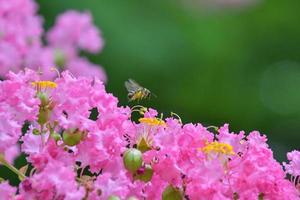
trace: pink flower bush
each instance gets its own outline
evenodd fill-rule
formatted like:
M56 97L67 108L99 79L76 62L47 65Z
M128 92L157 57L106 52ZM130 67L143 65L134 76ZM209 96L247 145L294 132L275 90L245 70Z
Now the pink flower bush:
M43 78L51 79L55 78L57 74L52 72L51 67L58 66L60 71L67 69L75 75L79 75L91 77L96 76L105 82L106 76L101 67L91 63L85 58L79 56L80 51L86 51L92 53L98 53L102 50L104 43L99 30L93 24L91 15L87 12L68 11L58 17L54 26L50 29L48 33L45 33L42 26L43 22L42 18L37 13L38 7L34 0L0 0L0 76L3 77L9 71L17 72L25 67L29 67L33 69L43 71ZM46 36L46 45L42 41L43 36Z
M118 99L105 91L104 83L97 78L76 77L67 71L63 72L53 81L45 81L39 73L27 69L23 72L9 73L6 80L0 83L1 96L0 101L1 116L0 129L0 163L17 173L21 182L16 188L5 182L0 183L0 199L77 200L153 199L188 199L192 200L205 199L232 199L236 200L263 199L293 200L299 198L298 182L296 180L300 170L299 160L300 156L298 150L288 153L289 163L284 163L285 168L274 159L272 150L268 146L266 136L254 131L248 134L242 131L238 133L229 132L228 123L221 127L205 127L200 124L182 124L180 118L173 116L159 119L157 110L140 106L131 108L118 106ZM18 147L21 141L21 152L26 153L26 158L31 167L19 169L14 168L11 161L18 151L10 150ZM131 120L132 112L137 112L140 116L137 121ZM290 182L286 177L287 173L295 177ZM20 131L24 124L29 126L24 132ZM70 40L68 45L80 45L76 42ZM62 21L63 26L68 26L69 20ZM64 37L60 32L56 38ZM87 48L84 44L81 48Z

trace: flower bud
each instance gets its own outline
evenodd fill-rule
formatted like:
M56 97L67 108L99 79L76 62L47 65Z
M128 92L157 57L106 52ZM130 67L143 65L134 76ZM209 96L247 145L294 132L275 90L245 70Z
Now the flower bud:
M183 198L183 196L180 190L175 188L171 185L170 185L168 186L164 189L164 190L162 194L162 200L182 200Z
M40 135L40 131L38 129L34 128L32 131L33 134L36 135Z
M109 196L108 200L120 200L120 198L118 196L112 195L110 196Z
M83 132L77 129L68 129L70 130L65 130L63 133L63 140L66 145L70 146L74 146L80 143L80 142L83 137Z
M144 182L148 182L151 181L153 174L153 170L151 166L149 165L145 165L147 166L143 167L138 170L134 176L135 181L136 180L140 180ZM140 170L140 169L141 169L141 173Z
M123 162L125 167L128 171L133 172L137 171L142 165L142 155L141 151L138 150L134 148L130 148L132 149L128 149L124 154L123 158Z

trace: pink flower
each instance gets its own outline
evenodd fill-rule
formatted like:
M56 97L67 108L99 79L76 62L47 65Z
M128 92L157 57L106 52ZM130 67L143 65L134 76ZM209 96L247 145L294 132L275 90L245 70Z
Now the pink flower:
M4 156L7 161L11 164L13 164L15 159L17 158L18 155L19 157L20 151L19 146L17 144L12 146L8 148L7 147L4 153Z
M14 187L10 186L8 182L1 182L0 185L0 200L13 200L17 189Z
M27 161L35 168L26 173L27 178L22 178L18 190L9 186L5 183L0 184L0 194L7 199L15 198L16 200L37 199L51 200L55 199L80 200L84 198L91 200L107 199L113 196L123 199L134 197L141 199L159 199L172 189L177 195L191 200L202 199L257 199L262 197L266 199L290 200L299 199L299 192L295 186L299 183L295 177L299 175L299 151L293 151L288 154L289 164L284 163L286 170L274 159L272 150L268 146L266 136L254 131L247 135L242 131L237 134L229 131L227 124L218 129L218 133L213 133L207 128L200 124L183 124L177 119L172 118L160 119L156 110L142 108L144 115L136 122L131 119L132 110L128 107L119 107L117 98L106 92L103 82L97 78L75 77L69 72L63 72L54 82L42 80L40 75L32 70L18 73L9 73L8 78L0 83L0 152L11 164L18 152L17 143L21 141L21 152L25 154ZM30 127L22 134L21 129L26 120ZM292 182L286 179L286 173L290 173L292 177ZM128 149L134 150L135 154L127 155ZM91 116L91 110L95 111L95 116ZM7 166L6 162L2 163Z
M38 108L39 100L35 98L35 93L34 88L32 88L29 82L28 78L35 78L32 76L32 71L28 70L24 73L16 74L10 73L7 80L0 83L0 90L1 94L0 101L0 137L0 152L4 152L11 148L16 144L18 140L21 135L21 129L23 125L26 120L35 120L37 116L38 112Z
M296 150L295 150L293 151L292 151L288 153L287 152L287 157L289 161L289 163L284 163L284 167L285 167L287 173L292 175L292 176L296 177L300 175L300 152Z
M154 174L152 178L150 183L144 185L144 191L146 192L143 192L142 197L146 198L147 199L153 199L157 200L161 199L162 195L162 193L164 189L168 184L167 182L161 180L161 179L158 175ZM140 199L142 199L141 197Z
M155 165L153 165L153 170L154 168L155 173L159 175L161 179L173 185L180 185L181 181L181 171L179 167L177 166L176 161L175 159L166 154L167 155L158 157L159 160L157 164Z
M42 171L35 174L31 177L29 179L25 179L21 184L21 189L20 194L26 199L44 199L48 200L53 199L77 200L81 200L84 196L85 192L83 188L79 186L75 180L76 175L71 167L72 166L66 166L60 162L54 161L49 162Z
M0 61L1 73L2 75L6 74L10 70L17 71L24 67L23 64L23 58L27 56L30 49L36 46L39 46L41 42L40 38L43 31L42 28L42 21L40 17L36 15L37 10L37 6L34 1L30 0L13 0L9 1L1 0L0 3L0 39L1 37L0 46Z
M218 141L223 142L224 142L231 145L233 147L233 151L237 153L239 152L243 152L245 147L244 142L245 144L244 135L245 134L242 130L239 134L230 133L229 130L229 126L230 125L226 124L218 130L219 134L217 135Z
M0 115L0 152L2 153L6 151L12 147L16 144L21 134L21 127L16 121L8 119L7 118L3 112L2 114L3 110Z
M132 184L125 174L121 170L121 172L113 174L109 173L100 174L94 184L95 190L94 194L90 196L89 200L97 199L101 200L105 200L109 198L109 197L113 195L117 196L122 199L126 198L130 192L130 185ZM101 191L101 195L97 195L96 190Z
M257 196L261 194L266 198L273 199L292 199L299 195L297 191L293 185L285 180L285 174L281 166L273 157L272 151L268 147L266 143L266 137L261 135L256 131L250 133L248 137L247 136L246 148L239 157L235 157L229 164L231 183L233 187L238 194L242 198L252 198L254 194ZM284 192L288 190L290 192L288 195ZM280 182L282 185L277 184Z
M54 139L48 139L48 135L44 137L46 141L47 140L49 141L43 146L40 135L35 135L30 131L22 137L21 141L23 142L21 146L22 151L28 155L27 160L32 163L32 164L36 169L41 170L49 163L55 161L60 161L60 162L65 164L66 165L72 165L75 159L72 155L73 154L68 154L64 149L56 144L53 140Z
M103 69L99 66L95 64L89 62L87 59L83 58L75 58L66 63L66 65L67 69L71 71L76 77L83 76L92 78L96 77L103 81L104 82L106 82L107 78L105 73Z
M107 79L103 70L100 66L90 63L86 59L79 56L80 50L85 50L92 53L98 53L103 47L103 41L100 32L97 27L93 25L90 13L82 13L75 11L68 11L59 17L56 24L48 34L49 44L43 44L42 39L44 30L42 26L43 22L42 18L37 13L38 7L34 0L0 0L0 70L1 79L9 71L16 72L27 67L36 70L41 70L43 78L50 79L54 79L58 74L51 72L51 68L56 67L60 70L69 69L74 72L74 74L90 76L98 76L104 81ZM82 69L85 73L79 73Z
M18 70L21 63L21 56L16 47L9 43L4 41L0 43L0 63L1 73L2 75L5 74L10 70L16 71Z
M48 38L49 42L52 46L58 47L60 48L64 46L70 46L74 48L79 48L83 50L86 50L92 53L96 53L102 49L104 43L101 37L100 38L100 33L98 29L92 24L92 20L91 16L88 12L82 13L75 11L71 10L58 17L57 21L55 25L48 34Z

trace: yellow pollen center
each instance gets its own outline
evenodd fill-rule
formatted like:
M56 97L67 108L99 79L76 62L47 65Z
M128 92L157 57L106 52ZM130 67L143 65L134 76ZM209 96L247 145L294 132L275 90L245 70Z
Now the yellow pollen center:
M166 124L162 119L156 118L141 118L140 117L139 122L142 123L152 126L166 126Z
M58 85L54 82L50 81L34 81L36 82L31 82L31 84L39 90L41 89L50 88L56 88L57 86Z
M222 154L229 155L233 155L235 154L233 150L233 147L230 145L226 143L223 143L215 141L214 142L206 143L206 146L202 148L199 149L203 151L203 152L207 154L212 153Z

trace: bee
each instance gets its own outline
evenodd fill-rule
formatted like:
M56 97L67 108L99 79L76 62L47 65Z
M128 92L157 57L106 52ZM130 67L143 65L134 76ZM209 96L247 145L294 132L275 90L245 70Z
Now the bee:
M135 81L131 79L130 79L125 82L125 86L128 92L128 97L129 101L140 100L147 98L149 98L151 94L150 90L141 86Z

